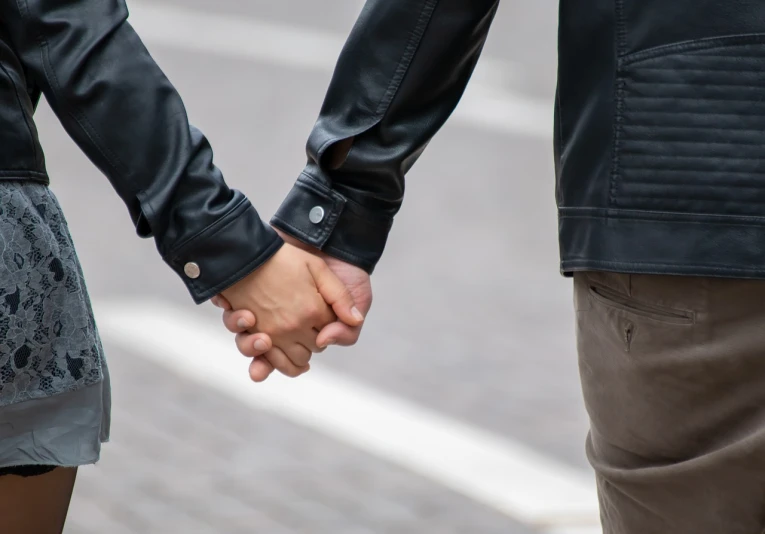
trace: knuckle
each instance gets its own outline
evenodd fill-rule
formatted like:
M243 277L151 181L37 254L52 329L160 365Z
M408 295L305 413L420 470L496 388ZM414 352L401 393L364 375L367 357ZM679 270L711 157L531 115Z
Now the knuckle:
M296 357L297 356L292 356L290 359L293 364L294 364L293 367L297 368L296 371L300 372L300 369L309 363L310 358L308 358L300 356Z
M300 321L293 317L289 317L284 319L281 324L279 329L281 334L289 334L294 332L300 329Z
M305 306L304 312L304 316L309 319L316 319L320 318L324 316L324 310L325 306L323 306L317 302L313 302Z
M293 367L296 367L298 372L302 372L302 368L309 364L313 354L310 349L302 349L294 351L289 355L289 360L294 364Z

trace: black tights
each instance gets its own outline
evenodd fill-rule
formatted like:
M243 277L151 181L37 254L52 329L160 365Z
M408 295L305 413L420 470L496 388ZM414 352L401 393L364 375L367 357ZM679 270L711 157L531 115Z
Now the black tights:
M24 477L32 477L46 474L54 470L57 466L41 465L25 465L21 466L0 468L0 476L13 475Z

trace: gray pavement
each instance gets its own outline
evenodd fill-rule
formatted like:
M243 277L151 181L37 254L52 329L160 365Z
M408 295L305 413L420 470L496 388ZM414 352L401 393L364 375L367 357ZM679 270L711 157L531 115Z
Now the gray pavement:
M354 349L331 351L317 358L316 364L344 372L359 381L524 444L580 469L587 469L582 450L587 423L579 392L571 307L571 283L558 275L551 140L497 133L456 123L448 124L410 174L403 211L397 219L385 256L374 276L375 303L362 340ZM379 532L525 532L509 519L371 457L267 415L249 410L157 369L112 346L108 355L116 388L113 442L105 446L101 466L83 470L71 517L70 533L111 532L304 532L313 534ZM304 164L304 144L322 101L329 75L152 45L150 50L182 93L192 120L209 136L229 183L248 194L266 219L272 214ZM52 113L44 105L37 116L55 192L65 207L93 298L156 297L193 308L181 282L162 262L152 242L136 239L126 210L109 185L64 134ZM551 100L554 93L556 1L503 3L485 53L512 66L512 76L504 82L520 95ZM356 0L217 1L173 0L173 4L342 34L348 30L363 2ZM195 311L217 321L217 312L206 306Z
M98 465L81 470L66 534L188 533L193 534L241 533L292 534L326 533L337 534L405 534L444 533L529 534L527 530L502 515L473 503L430 482L309 430L296 427L265 413L255 412L219 395L203 390L129 353L111 349L111 369L114 380L114 433Z

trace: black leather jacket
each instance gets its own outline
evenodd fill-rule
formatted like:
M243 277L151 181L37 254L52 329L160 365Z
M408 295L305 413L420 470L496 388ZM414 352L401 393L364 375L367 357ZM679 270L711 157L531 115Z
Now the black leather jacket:
M559 76L554 138L563 272L585 269L765 277L765 167L761 153L765 136L765 5L761 0L561 0ZM126 203L140 236L154 236L163 259L183 278L196 302L201 302L264 263L282 243L241 194L226 187L204 136L189 125L180 98L150 57L126 20L128 13L122 0L5 0L0 3L0 178L48 181L31 114L41 90L73 138L108 177ZM341 56L319 118L308 142L308 165L271 223L300 240L371 271L379 260L404 192L404 177L457 104L476 64L499 0L368 0Z
M42 91L68 133L110 181L127 206L140 236L153 236L164 260L182 277L196 303L204 301L245 276L271 257L283 243L273 229L263 222L250 202L239 192L228 188L213 161L213 152L202 133L190 126L180 97L147 52L127 20L128 12L123 0L1 0L0 5L0 179L49 181L32 114Z
M562 272L591 270L765 278L765 1L753 0L561 0L559 27L559 73L554 136ZM369 0L340 58L323 110L308 143L309 163L272 223L295 237L371 271L381 256L392 219L401 205L405 174L455 107L481 50L498 0ZM308 216L314 205L323 207L325 215L317 224ZM508 181L521 178L508 171Z

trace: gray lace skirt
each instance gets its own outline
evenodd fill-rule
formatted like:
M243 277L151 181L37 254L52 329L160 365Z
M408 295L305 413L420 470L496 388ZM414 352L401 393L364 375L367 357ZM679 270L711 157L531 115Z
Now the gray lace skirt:
M46 185L23 182L0 182L0 468L19 465L52 465L73 466L94 463L99 457L101 443L109 438L110 393L108 374L81 268L59 203Z

